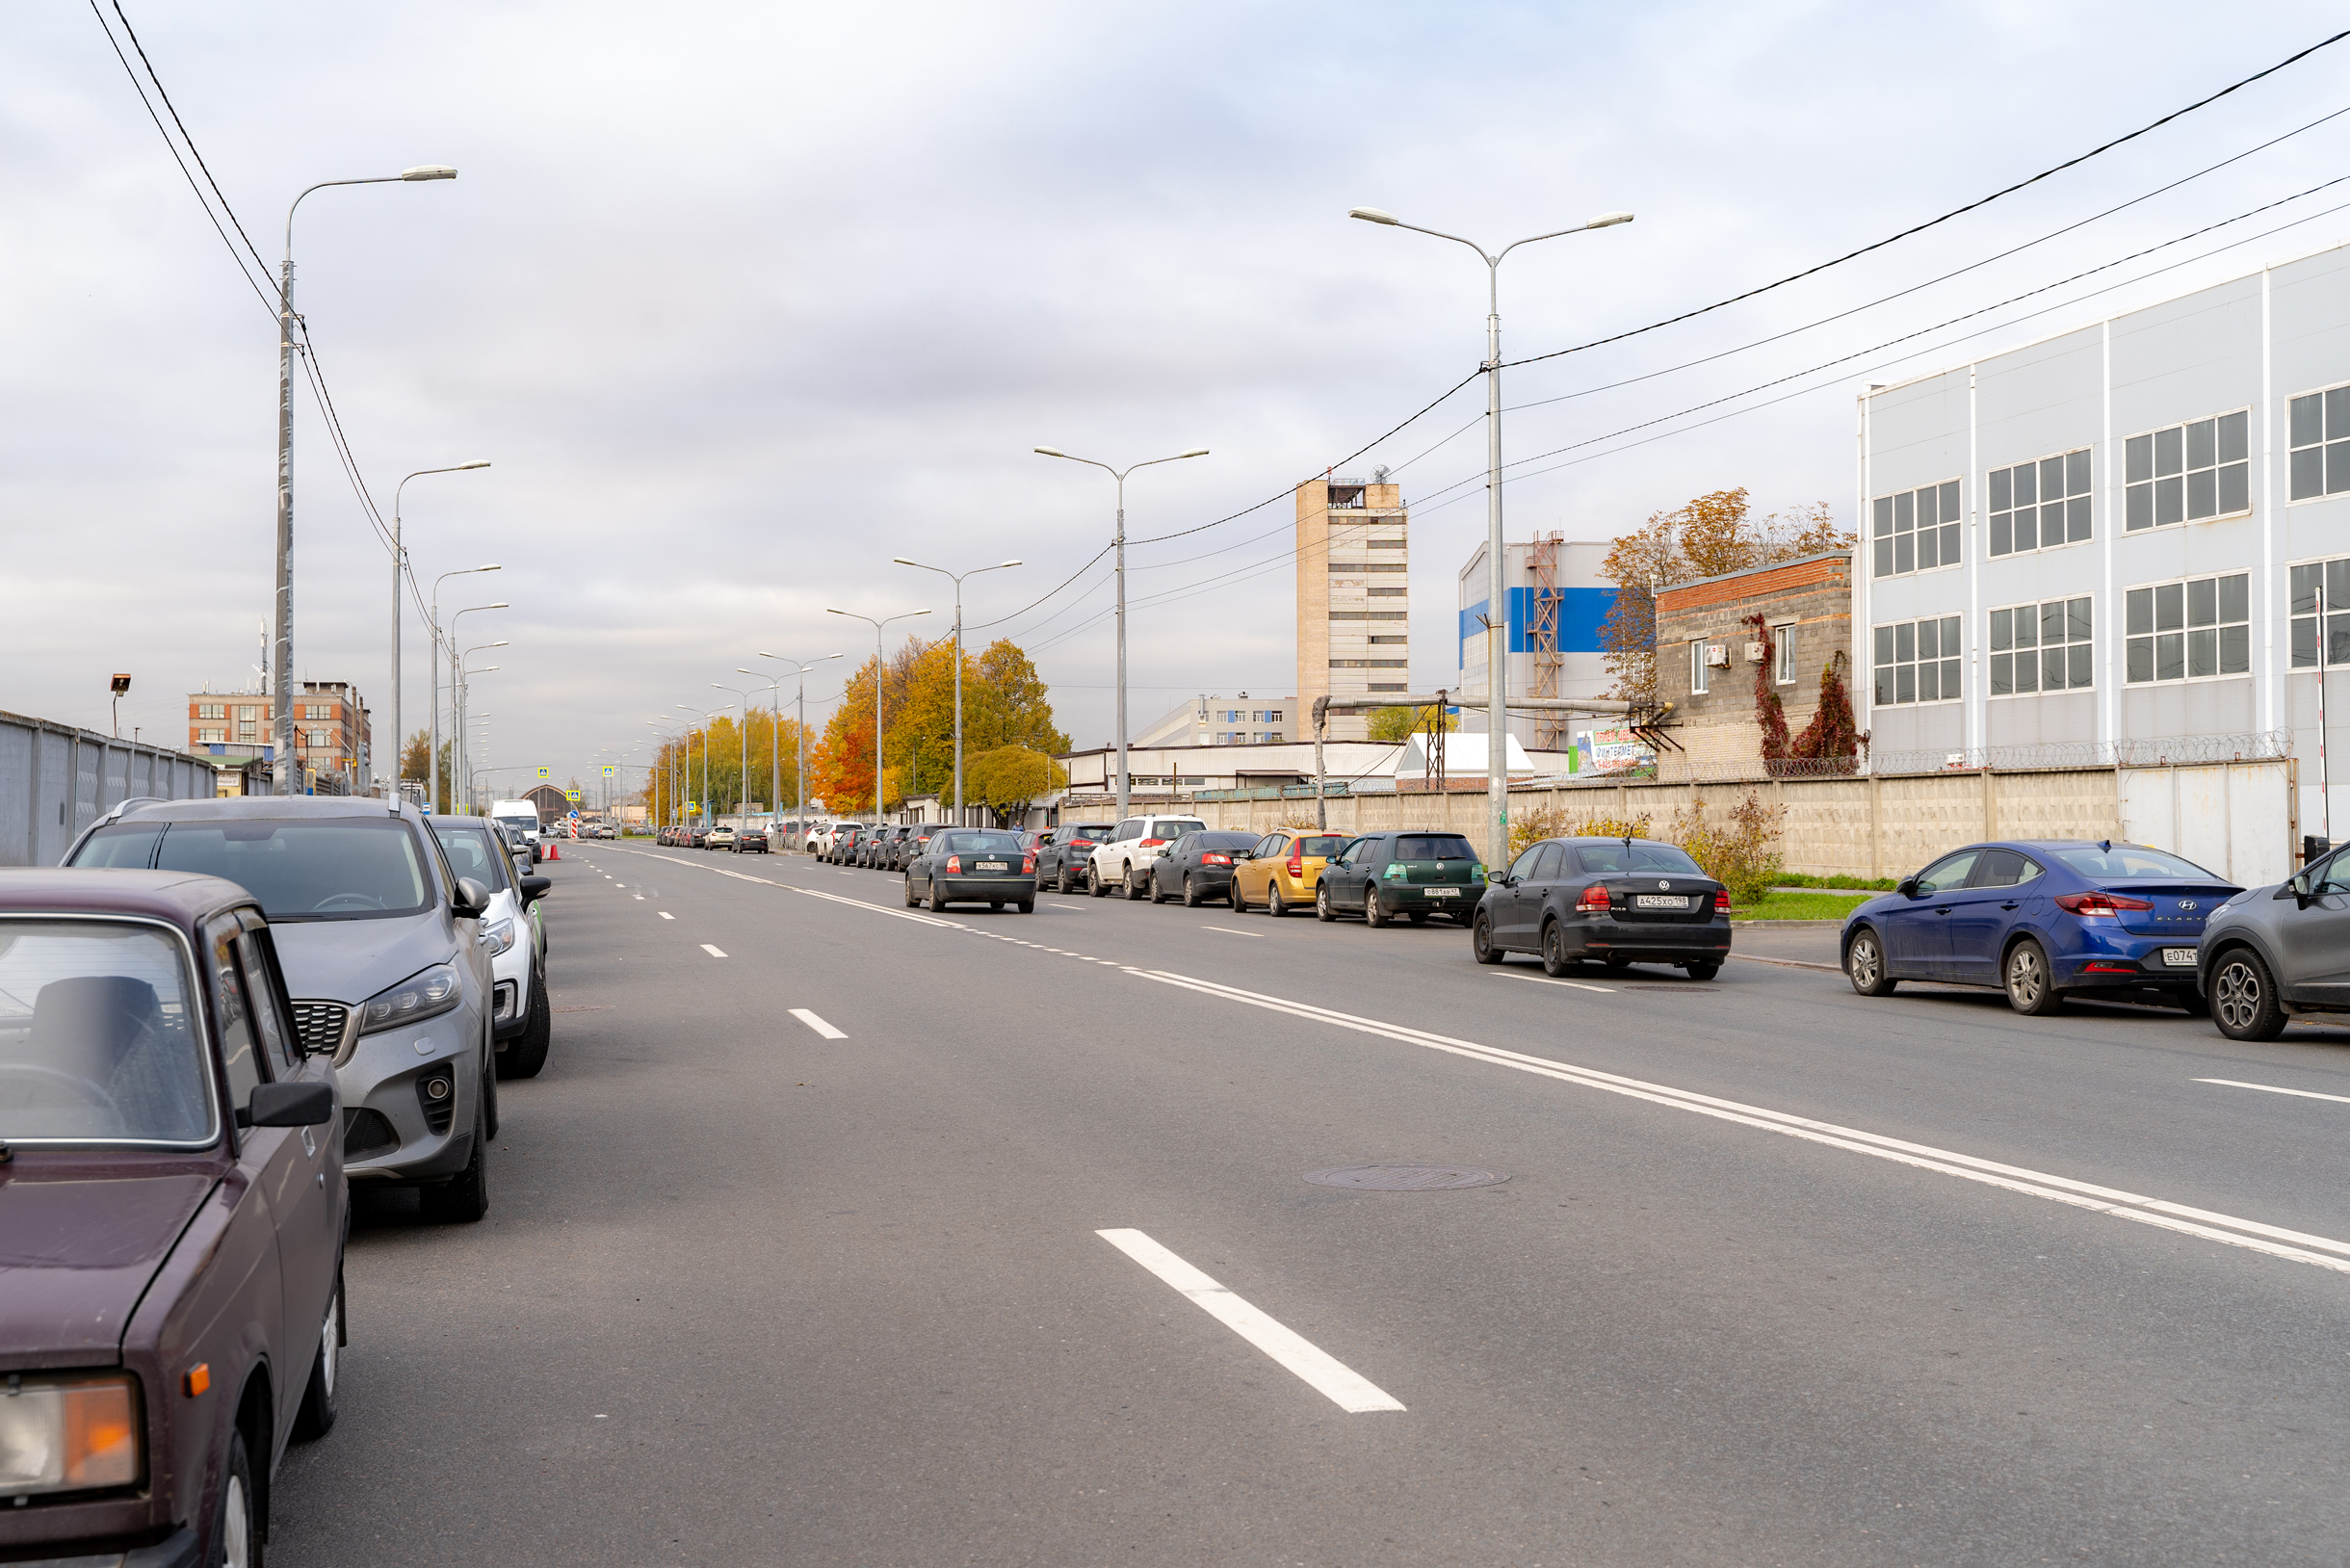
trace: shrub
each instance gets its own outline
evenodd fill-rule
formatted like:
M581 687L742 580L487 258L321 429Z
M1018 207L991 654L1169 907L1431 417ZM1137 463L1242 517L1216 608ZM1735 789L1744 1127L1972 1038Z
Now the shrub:
M1762 900L1783 874L1783 858L1776 846L1783 832L1786 807L1764 803L1758 793L1750 791L1728 814L1728 825L1717 828L1707 820L1705 800L1698 798L1676 812L1671 836L1707 874L1729 888L1734 904L1750 905Z
M1652 819L1644 815L1630 821L1607 818L1573 819L1567 807L1556 803L1512 815L1509 850L1512 861L1529 846L1550 838L1582 837L1649 838Z

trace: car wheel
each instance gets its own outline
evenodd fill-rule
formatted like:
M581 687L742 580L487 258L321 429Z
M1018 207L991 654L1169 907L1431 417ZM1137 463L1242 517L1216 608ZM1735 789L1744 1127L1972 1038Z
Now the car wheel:
M1090 896L1096 899L1107 898L1108 888L1097 868L1089 866L1086 875L1086 888Z
M1316 891L1315 913L1318 920L1326 923L1333 922L1336 918L1336 913L1331 903L1326 883L1318 883Z
M486 1172L488 1137L483 1108L478 1104L472 1153L467 1165L445 1185L420 1189L419 1203L421 1217L435 1223L477 1223L487 1212L489 1197Z
M910 875L905 877L903 887L903 903L905 907L916 907L918 901L913 890Z
M497 1136L501 1125L496 1086L499 1075L495 1069L494 1039L485 1043L483 1067L480 1079L486 1136L492 1139Z
M1266 912L1271 917L1277 919L1284 917L1291 911L1282 897L1280 885L1277 881L1270 881L1267 886Z
M2278 1002L2273 978L2265 963L2250 949L2240 948L2228 951L2214 971L2210 998L2211 1017L2223 1034L2233 1041L2264 1041L2276 1039L2285 1028L2286 1017Z
M321 1438L334 1425L338 1413L337 1396L340 1348L344 1340L342 1272L339 1264L333 1292L325 1317L314 1360L293 1429L293 1437L305 1441Z
M1134 902L1140 897L1140 891L1135 881L1133 869L1130 863L1122 867L1119 887L1121 899L1126 902Z
M2010 951L2003 969L2005 988L2012 1007L2019 1013L2031 1016L2044 1016L2056 1011L2062 1006L2062 996L2055 986L2046 954L2037 941L2026 938Z
M1019 901L1016 905L1019 912L1025 915L1033 913L1035 901L1031 898Z
M1182 902L1186 908L1198 908L1201 901L1191 876L1187 875L1183 880Z
M1579 959L1568 954L1563 923L1555 920L1546 923L1541 934L1540 954L1545 974L1554 978L1562 977L1579 967Z
M1155 905L1167 902L1170 897L1166 892L1162 876L1155 870L1146 877L1148 901Z
M1691 980L1701 981L1714 980L1720 971L1720 963L1713 961L1701 961L1683 966Z
M1363 914L1366 925L1372 928L1380 928L1391 924L1393 918L1384 912L1375 888L1367 888L1365 892Z
M947 906L947 902L934 878L928 884L927 907L933 914L943 912Z
M501 1067L502 1076L513 1079L534 1079L545 1066L551 1040L551 1007L543 978L535 976L532 983L529 1020L523 1032L509 1045Z
M1063 866L1058 870L1057 876L1056 891L1062 896L1068 896L1072 891L1070 873L1067 867Z
M1505 954L1494 941L1489 919L1480 912L1475 919L1472 928L1473 954L1478 964L1497 965L1503 961Z
M1898 982L1889 976L1881 939L1873 929L1865 928L1854 936L1847 949L1844 967L1848 980L1856 993L1867 997L1881 997L1892 993Z
M206 1568L261 1568L262 1547L250 1462L243 1432L232 1429L215 1513L211 1545L205 1560Z

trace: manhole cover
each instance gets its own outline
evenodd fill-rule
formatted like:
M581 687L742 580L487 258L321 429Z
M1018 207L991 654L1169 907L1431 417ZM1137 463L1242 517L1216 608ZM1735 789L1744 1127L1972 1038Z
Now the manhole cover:
M1414 1164L1377 1164L1315 1171L1304 1175L1309 1184L1360 1190L1413 1191L1475 1188L1500 1184L1511 1179L1504 1173L1468 1166Z

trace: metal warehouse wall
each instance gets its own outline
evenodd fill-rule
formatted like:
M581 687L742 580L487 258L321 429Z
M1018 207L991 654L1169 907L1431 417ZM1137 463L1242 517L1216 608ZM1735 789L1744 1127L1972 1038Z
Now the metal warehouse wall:
M209 798L217 792L216 771L183 753L149 745L130 743L39 719L0 712L0 866L56 865L78 832L125 797Z

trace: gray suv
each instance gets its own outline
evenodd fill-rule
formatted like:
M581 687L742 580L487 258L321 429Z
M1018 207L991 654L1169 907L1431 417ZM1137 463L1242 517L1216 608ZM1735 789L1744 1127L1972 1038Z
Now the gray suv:
M2201 935L2199 982L2216 1026L2232 1040L2270 1040L2282 1033L2290 1016L2350 1012L2350 847L2311 863L2285 882L2237 893L2210 916Z
M331 1057L344 1107L343 1167L353 1186L417 1186L427 1219L476 1221L487 1209L486 1145L496 1132L491 950L481 928L491 896L479 881L454 875L438 840L414 805L371 799L289 797L128 803L85 833L65 857L67 867L174 870L222 877L252 893L268 917L304 1050Z

